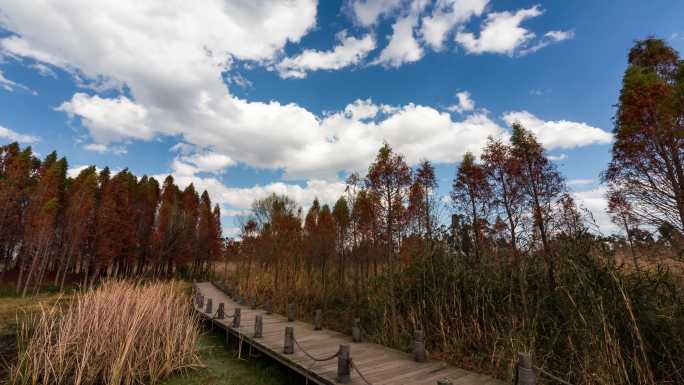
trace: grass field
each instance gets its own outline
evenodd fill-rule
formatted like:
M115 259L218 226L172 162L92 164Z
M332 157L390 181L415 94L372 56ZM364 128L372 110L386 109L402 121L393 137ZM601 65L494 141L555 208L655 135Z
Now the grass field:
M236 344L226 345L222 330L203 330L199 340L200 356L203 367L195 370L186 375L175 375L161 383L165 385L192 385L196 384L221 385L282 385L299 384L303 382L301 377L266 357L259 358L249 357L247 349L243 348L242 355L239 359ZM48 306L60 301L67 304L72 296L55 293L42 293L34 297L21 298L13 294L13 290L0 290L0 384L4 384L7 372L6 368L12 361L16 360L16 348L17 322L27 319L30 315L39 311L41 305Z

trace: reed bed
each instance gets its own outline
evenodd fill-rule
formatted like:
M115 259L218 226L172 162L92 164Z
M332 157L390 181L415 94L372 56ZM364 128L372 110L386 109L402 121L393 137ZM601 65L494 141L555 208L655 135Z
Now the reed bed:
M393 276L383 273L371 279L356 290L350 277L342 285L330 284L324 289L319 276L308 274L307 269L288 267L276 290L273 271L261 268L246 278L244 269L234 269L227 279L244 296L255 296L261 301L269 300L278 312L284 312L286 302L295 301L300 318L311 319L315 308L323 308L325 326L348 334L353 317L360 317L367 340L410 351L413 331L419 329L425 330L427 347L431 356L471 370L489 373L512 383L517 355L520 351L531 351L536 365L575 385L662 384L684 383L684 293L680 278L663 265L647 270L636 270L614 264L602 258L568 255L562 261L557 290L550 290L545 280L546 274L542 258L529 258L519 270L501 261L485 260L474 268L461 258L444 252L429 256L418 256ZM389 298L395 296L399 315L399 337L396 341L391 335ZM395 293L390 292L389 279L395 280ZM554 383L541 378L540 383Z
M199 320L191 311L189 298L178 282L140 284L124 281L111 281L94 290L77 294L66 308L55 306L42 306L40 311L21 326L18 337L19 342L18 361L10 370L10 384L73 384L80 385L101 384L113 385L126 384L154 384L174 373L185 372L200 365L198 348Z

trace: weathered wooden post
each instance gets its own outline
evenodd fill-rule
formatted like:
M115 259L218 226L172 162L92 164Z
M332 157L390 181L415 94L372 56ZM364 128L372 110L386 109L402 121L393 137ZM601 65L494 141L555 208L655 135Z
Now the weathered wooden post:
M414 332L414 360L417 362L425 362L426 360L425 344L424 339L424 331L419 329Z
M356 318L353 320L352 333L352 338L353 342L361 342L362 336L361 338L360 318Z
M224 304L222 301L220 304L219 302L217 313L217 319L224 319L225 317L224 308Z
M316 311L315 309L314 320L314 330L321 330L322 328L321 324L322 322L322 311L321 309L317 309Z
M536 377L532 367L532 361L530 353L526 352L518 352L518 359L516 375L516 385L536 385Z
M240 327L241 315L241 308L235 308L234 311L232 326L234 328L238 328Z
M251 309L256 309L257 307L257 300L256 296L253 296L252 298L251 305Z
M267 315L271 315L273 312L273 308L272 303L270 300L266 302L265 306L265 310Z
M437 385L453 385L453 382L448 378L442 378L437 381Z
M288 303L287 308L287 321L290 322L294 321L295 317L295 304L293 303Z
M207 300L205 312L208 314L211 314L213 310L213 303L212 298L208 298Z
M351 364L350 353L350 349L349 345L343 344L339 346L338 357L337 382L340 383L348 383L350 380Z
M254 338L262 338L263 332L263 319L262 315L257 315L255 316L254 333Z
M288 325L285 329L283 352L285 354L293 354L294 352L294 331L293 327L289 326Z

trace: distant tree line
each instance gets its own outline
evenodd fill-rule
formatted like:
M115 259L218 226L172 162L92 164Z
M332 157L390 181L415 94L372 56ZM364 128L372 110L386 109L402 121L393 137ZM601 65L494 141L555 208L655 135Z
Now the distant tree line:
M98 172L94 166L85 168L74 178L67 177L67 161L53 152L42 161L35 157L30 147L22 148L16 143L0 146L0 278L16 273L16 290L24 295L38 290L46 282L63 288L67 279L80 280L85 285L91 285L101 276L124 277L145 275L164 276L175 274L201 274L207 271L209 262L219 258L223 252L219 206L213 206L206 190L200 196L192 184L183 190L179 189L170 175L166 178L162 186L153 178L145 176L138 178L126 169L112 175L108 167Z

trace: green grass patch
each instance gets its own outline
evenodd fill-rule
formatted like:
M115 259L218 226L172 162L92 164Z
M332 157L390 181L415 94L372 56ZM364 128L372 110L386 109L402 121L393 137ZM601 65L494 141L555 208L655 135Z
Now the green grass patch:
M207 367L192 371L185 375L177 375L161 383L163 385L289 385L300 384L304 381L301 376L264 355L260 357L249 357L249 348L247 344L243 344L241 358L238 357L238 348L235 340L231 340L230 344L226 344L223 330L206 330L200 338L201 361Z

